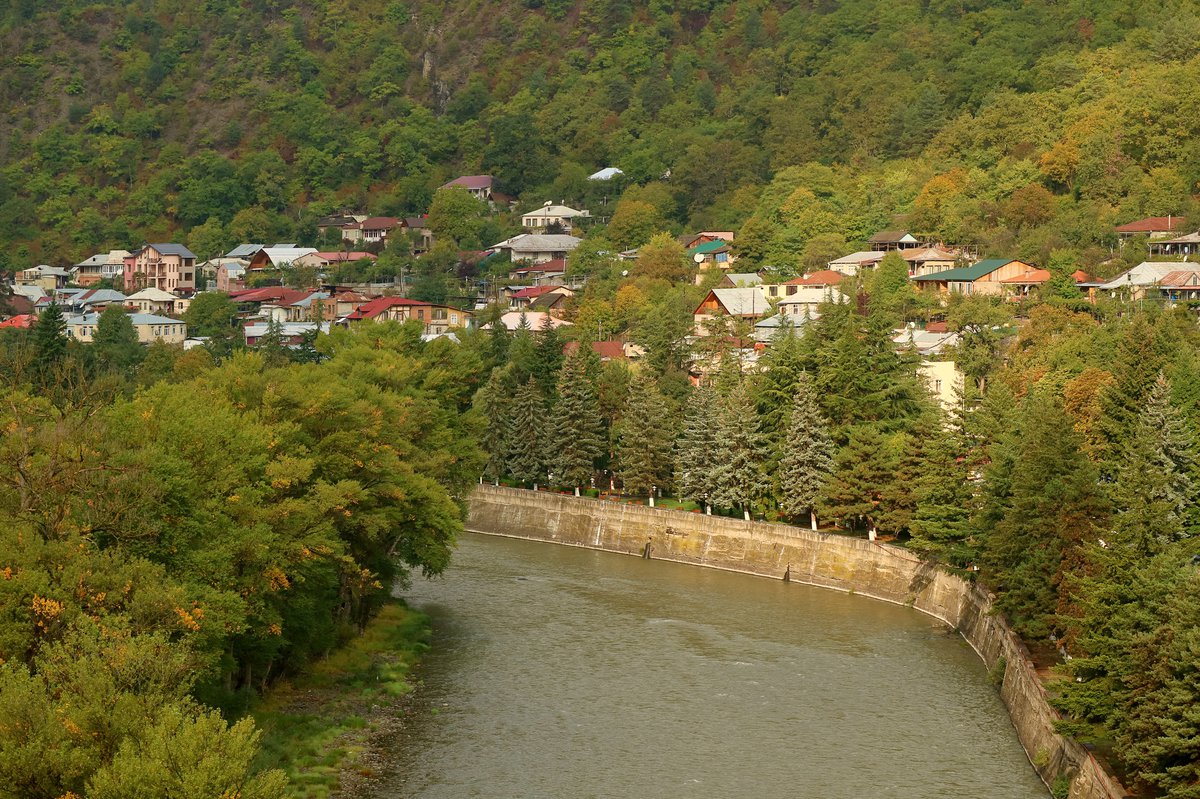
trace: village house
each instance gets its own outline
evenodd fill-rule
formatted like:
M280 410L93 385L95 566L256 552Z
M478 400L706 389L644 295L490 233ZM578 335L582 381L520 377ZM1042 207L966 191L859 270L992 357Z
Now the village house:
M862 270L875 268L887 253L883 251L872 250L855 252L828 262L828 269L849 276L855 276Z
M434 233L428 226L428 215L421 216L402 218L400 227L408 236L411 242L413 254L421 254L430 250L434 242Z
M773 311L763 292L757 288L716 288L711 290L693 312L694 328L694 335L701 337L710 335L710 325L714 320L724 318L733 318L752 323Z
M758 273L726 273L716 285L715 288L746 288L763 286L763 279Z
M543 285L545 286L523 287L513 291L509 297L510 310L517 311L529 308L535 301L545 296L554 296L556 301L541 310L547 310L560 300L574 296L575 291L563 286Z
M521 222L522 226L534 232L545 232L547 228L556 227L560 233L571 233L575 219L590 218L590 212L586 210L578 210L562 205L555 205L548 201L540 208L522 215Z
M233 259L244 260L248 263L261 250L267 245L252 243L247 243L239 245L224 255L225 258ZM275 247L285 246L276 244Z
M183 245L171 243L158 243L146 245L124 261L124 290L131 291L149 287L181 294L192 294L195 290L195 272L196 256Z
M905 249L899 251L900 256L908 263L910 277L933 274L954 268L959 264L960 254L936 246Z
M696 285L702 284L704 278L704 273L708 270L714 268L727 272L731 269L737 259L729 243L719 239L715 239L697 244L686 250L686 257L697 265L699 272L696 278Z
M730 231L702 231L694 234L684 234L677 239L686 251L702 245L715 242L733 243L734 239L734 232Z
M248 272L252 273L293 267L295 261L303 257L317 252L315 248L309 247L298 247L292 244L260 248L249 261Z
M1157 287L1162 279L1172 272L1185 268L1181 262L1143 262L1099 285L1097 289L1109 292L1109 296L1127 295L1128 299L1135 300L1158 296Z
M313 251L300 256L291 262L291 266L297 268L313 268L319 270L323 270L331 266L340 264L351 263L364 260L375 261L379 257L367 251L327 251L323 252Z
M1165 239L1151 240L1148 246L1149 253L1153 256L1187 256L1200 252L1200 232L1196 232Z
M159 340L169 344L182 344L187 335L186 324L182 321L148 313L133 313L128 315L136 332L139 343L147 345ZM92 343L98 327L100 316L99 312L68 316L64 319L67 335L83 343Z
M347 238L346 231L353 226L367 219L368 215L340 213L323 216L317 219L315 225L319 236L327 239L329 231L336 230L343 239Z
M780 284L764 284L763 287L769 299L777 299L795 294L803 288L815 288L824 289L838 286L846 278L844 274L831 270L818 270L808 275L792 279Z
M915 276L911 279L923 290L934 291L943 294L973 294L998 295L1003 293L1005 279L1020 275L1032 269L1031 265L1017 260L1000 258L984 260L967 267L960 267L931 274Z
M847 300L838 289L830 287L823 288L811 287L802 287L796 292L780 299L775 307L779 313L790 318L797 324L802 324L794 320L806 319L814 319L819 316L818 309L821 304L829 302L841 303Z
M389 296L377 298L361 305L345 317L345 322L356 322L365 320L380 321L404 321L417 320L425 326L425 332L429 334L441 334L453 329L470 327L472 317L472 313L457 308L400 297Z
M13 279L17 285L32 286L38 287L49 293L66 286L70 282L71 274L68 270L46 265L41 265L16 272Z
M124 260L132 254L124 250L112 250L107 253L96 254L74 266L75 281L78 285L86 287L93 285L103 280L120 281L123 276Z
M874 234L868 239L868 244L872 250L885 252L895 250L901 250L921 247L923 243L907 231L881 231Z
M521 266L509 272L509 278L515 280L528 280L536 286L559 286L566 285L565 273L566 269L566 259L555 259L540 264Z
M143 314L182 314L190 303L189 299L181 298L171 293L152 287L147 287L131 295L126 300L126 306L134 309Z
M276 322L281 343L285 346L294 347L301 345L307 335L312 335L314 331L321 333L329 333L331 326L328 322L322 323L303 321L295 322ZM244 325L243 331L246 345L251 348L256 347L261 343L261 339L268 333L271 327L272 322L255 322Z
M1200 269L1180 269L1166 274L1158 281L1158 288L1163 299L1172 305L1182 302L1186 303L1200 301Z
M56 292L55 300L65 311L78 314L93 312L101 312L110 305L126 306L128 299L124 294L118 291L109 289L61 289Z
M470 176L461 176L442 185L439 189L462 188L477 199L491 203L496 197L494 190L495 178L489 175L472 175Z
M1150 240L1171 238L1181 227L1185 220L1177 215L1169 215L1164 217L1150 217L1133 221L1116 227L1115 230L1118 235L1122 247L1131 238L1138 236L1147 236Z
M1002 280L1006 292L1010 294L1010 299L1019 300L1028 296L1050 281L1052 275L1048 269L1031 269L1021 274ZM1071 274L1075 284L1082 289L1098 285L1093 277L1079 269Z
M354 243L373 244L381 244L386 245L389 234L401 227L401 220L393 217L369 217L344 229L344 238Z
M590 344L592 350L603 364L612 361L622 361L642 357L645 353L644 349L638 345L613 339L611 340L595 341ZM579 350L579 342L572 341L565 343L563 349L564 355L569 355Z
M226 293L245 288L245 277L249 264L247 260L223 258L219 259L220 263L216 266L214 283L217 290Z
M570 322L554 317L547 313L541 312L509 311L500 316L498 323L511 332L515 332L523 327L535 331L549 325L555 329L565 326L571 326ZM482 330L488 330L492 328L492 323L483 326Z
M513 262L526 261L532 264L540 264L548 261L564 259L581 243L581 239L565 234L521 234L491 246L490 250L507 253Z

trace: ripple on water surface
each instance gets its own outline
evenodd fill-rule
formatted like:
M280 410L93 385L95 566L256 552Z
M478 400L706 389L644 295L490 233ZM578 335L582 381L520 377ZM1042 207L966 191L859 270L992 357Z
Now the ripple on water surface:
M629 797L633 798L734 797L1044 799L1047 793L1030 767L981 663L965 643L935 621L909 609L797 584L541 543L466 534L445 577L415 583L407 599L434 617L434 646L417 675L424 681L408 728L395 740L396 767L379 796L430 799L469 797Z

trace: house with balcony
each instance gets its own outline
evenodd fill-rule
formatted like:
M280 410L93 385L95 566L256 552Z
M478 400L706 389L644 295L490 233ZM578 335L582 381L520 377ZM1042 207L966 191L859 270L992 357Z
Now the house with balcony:
M174 293L190 295L195 292L196 256L183 245L172 243L146 244L130 257L124 259L124 287L126 291L134 291L145 288L153 288Z
M390 296L377 298L361 305L345 317L345 322L355 322L367 320L378 321L418 321L425 325L425 333L437 335L445 333L452 329L469 327L473 317L471 313L454 307L435 304L401 297Z
M106 253L99 253L75 265L75 281L78 285L86 287L91 286L103 280L110 280L120 283L123 277L124 267L124 260L132 254L127 251L123 250L112 250Z
M575 219L590 218L590 212L586 210L578 210L562 205L556 205L547 201L542 207L522 215L522 226L534 232L544 232L549 228L556 227L561 233L571 233Z

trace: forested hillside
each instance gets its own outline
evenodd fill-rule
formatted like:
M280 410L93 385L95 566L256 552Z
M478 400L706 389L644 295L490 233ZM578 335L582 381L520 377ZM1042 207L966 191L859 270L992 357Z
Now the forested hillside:
M435 188L457 174L492 173L525 204L586 198L603 218L624 186L587 187L586 175L604 166L620 166L633 186L666 179L649 204L665 225L735 229L750 220L747 254L786 264L835 252L906 213L912 230L1043 263L1051 247L1074 247L1091 265L1112 245L1111 224L1149 214L1189 214L1198 174L1197 19L1191 2L1029 2L662 2L536 0L493 2L155 0L42 2L6 0L0 7L0 244L15 266L73 261L97 250L150 239L206 242L312 240L317 215L341 208L396 215L425 212ZM762 191L787 168L775 191Z

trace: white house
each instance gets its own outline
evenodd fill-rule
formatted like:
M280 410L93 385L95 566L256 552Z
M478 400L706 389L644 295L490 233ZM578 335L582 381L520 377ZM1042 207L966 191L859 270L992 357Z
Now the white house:
M548 201L540 208L522 215L522 226L535 231L544 230L553 225L558 225L565 232L571 232L574 219L590 217L590 212L586 210L578 210L562 205L555 205Z
M490 246L489 249L508 253L512 261L527 261L536 264L557 259L563 259L580 244L582 240L574 236L562 234L522 234Z

